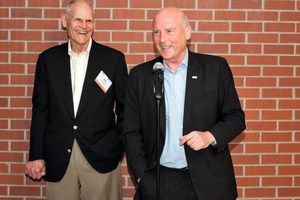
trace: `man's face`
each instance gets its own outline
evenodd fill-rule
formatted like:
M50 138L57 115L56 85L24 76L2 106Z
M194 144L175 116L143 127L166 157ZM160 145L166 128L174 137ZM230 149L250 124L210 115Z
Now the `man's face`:
M169 11L163 11L157 15L154 21L153 28L153 38L155 46L158 51L164 59L168 62L176 63L181 62L184 57L185 53L186 45L188 39L190 39L190 26L184 26L182 20L180 16L177 12Z
M93 11L92 9L87 3L83 2L76 2L72 7L71 11L68 15L64 15L62 16L63 26L66 28L68 36L71 42L71 44L72 50L78 53L86 49L88 45L90 39L94 31L94 20Z

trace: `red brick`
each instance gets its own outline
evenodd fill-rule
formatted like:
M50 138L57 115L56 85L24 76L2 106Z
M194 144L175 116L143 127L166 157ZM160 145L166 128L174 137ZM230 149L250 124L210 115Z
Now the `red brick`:
M286 188L280 188L278 189L278 193L279 197L299 197L300 192L300 188L294 188L288 187Z
M0 96L23 96L24 94L24 88L22 87L1 87L0 85Z
M280 152L283 153L300 153L300 143L283 143L278 145L280 146L278 147ZM300 125L299 127L298 125L298 129L299 129ZM299 125L299 122L298 124Z
M218 20L234 20L232 21L241 20L245 20L246 18L246 13L243 11L222 11L224 10L219 11L217 10L215 14L215 19Z
M131 10L125 9L115 9L113 13L113 18L116 19L124 19L124 16L126 16L126 19L144 19L145 17L145 11L143 10L139 10L129 9Z
M267 32L295 32L295 25L292 23L276 23L272 22L274 23L265 23L264 26L264 30Z
M95 3L94 7L99 8L104 8L102 7L109 8L127 8L128 6L128 2L126 1L96 1L96 5Z
M9 76L7 75L0 75L0 84L7 85L9 84Z
M112 34L112 39L115 41L123 41L125 37L127 41L140 42L142 42L144 38L144 34L141 32L115 32L113 33Z
M278 37L279 38L278 34L269 34L263 33L259 34L257 33L253 33L248 35L248 42L251 43L275 43L275 45L278 41Z
M278 175L295 175L299 174L299 165L288 165L282 166L284 165L280 165L278 168Z
M248 156L240 155L232 155L233 162L236 164L249 165L255 165L259 164L259 156L257 155L246 155Z
M242 1L236 0L232 0L231 3L231 7L234 9L261 9L262 7L262 1L258 0L246 0Z
M0 8L0 17L3 18L7 18L9 15L9 9L7 8Z
M270 175L274 175L276 174L276 170L275 166L264 166L260 165L262 166L247 166L245 167L245 171L246 175L251 176L255 175L255 176L259 175L263 175L265 176Z
M290 155L278 155L271 154L267 155L262 155L262 156L261 160L262 164L266 165L275 164L291 164L292 162L292 156Z
M268 11L270 12L264 11L248 11L248 19L251 20L255 20L266 21L264 20L271 21L277 21L279 17L279 16L278 12L274 12Z
M23 84L28 85L26 84L30 85L33 85L34 79L33 75L29 76L31 75L15 75L11 76L11 83L15 85L25 85Z
M42 38L42 33L39 31L12 31L11 34L12 39L15 40L41 40Z
M292 111L286 111L281 110L277 111L262 111L262 119L265 120L292 120L293 115Z
M55 8L60 6L60 0L43 1L32 0L28 0L28 6L31 7L55 7Z
M274 56L248 56L248 64L253 65L261 64L262 65L276 65L277 63L277 58L274 54Z
M20 51L24 52L25 50L25 43L23 42L0 42L1 50L4 51Z
M229 2L224 0L224 1L215 0L212 0L208 1L200 1L197 3L199 3L198 7L201 9L227 9L229 6Z
M29 9L19 8L15 8L11 10L11 16L14 18L41 18L42 16L42 10L40 9L33 9L27 8Z
M264 78L266 76L293 76L293 72L294 68L292 67L283 67L277 66L275 67L264 67L263 70L263 74Z
M35 52L40 53L45 50L53 46L55 46L59 44L56 42L39 42L29 41L28 40L27 45L28 52Z
M161 2L159 1L146 1L134 0L130 0L130 7L133 8L161 8Z
M11 120L11 128L14 129L24 129L22 130L26 129L29 129L30 125L30 120Z
M258 187L260 182L259 178L257 177L242 177L240 178L236 178L237 184L238 185L244 187L256 187L254 186Z
M283 65L298 65L300 62L300 57L296 55L294 56L281 56L280 59L280 64Z
M45 30L45 29L47 30L52 29L57 30L57 29L59 26L61 22L57 20L57 21L41 20L28 20L28 28L31 29L38 29Z
M229 47L228 46L227 44L204 44L200 46L199 47L198 52L212 54L220 53L224 53L228 52Z
M265 45L264 48L264 53L267 54L293 54L294 52L294 46L292 45Z
M0 140L22 140L20 141L24 140L24 132L22 131L11 131L13 130L6 131L2 131L1 129L0 136Z
M292 134L289 132L280 132L276 131L278 132L263 132L262 135L262 141L265 142L269 141L270 142L280 142L291 141L292 138Z
M246 188L245 190L245 194L247 197L251 197L256 199L264 197L268 197L269 198L274 199L275 195L275 189L273 188Z
M273 131L277 129L276 122L262 122L259 121L255 122L248 122L247 125L247 129L252 130L259 131L257 130L264 131Z
M276 144L262 143L258 144L246 144L245 152L250 154L253 153L274 153L276 150Z
M24 7L25 5L25 0L12 0L6 1L8 0L1 0L0 3L0 7Z
M227 22L198 22L198 24L199 30L204 31L210 31L219 32L219 31L223 32L227 32L229 29L229 23ZM228 38L231 36L227 35L225 36Z
M266 98L271 97L276 97L281 98L279 97L283 98L285 97L288 98L292 98L293 93L292 89L279 89L273 88L275 89L262 89L262 97Z
M273 9L278 10L294 10L295 8L295 6L294 1L277 0L267 0L265 3L265 8L268 9L275 10Z
M263 177L262 180L262 185L265 186L271 186L275 187L282 186L292 186L293 181L291 177Z
M60 20L61 14L65 11L64 7L63 9L58 8L54 9L50 9L44 8L44 17L46 18L50 18L58 20ZM66 1L65 1L63 2L68 2ZM97 11L96 13L98 14Z
M12 175L0 175L0 184L10 184L19 185L23 184L24 176L25 175L14 175L10 174Z
M6 27L8 29L24 29L25 27L25 22L24 20L14 19L0 19L1 28L2 27Z
M195 4L196 0L183 1L181 0L164 0L164 6L162 7L167 7L171 6L181 8L195 8Z
M254 54L258 54L262 53L262 49L261 45L242 44L234 44L232 45L231 46L231 52L234 53L239 53Z
M235 32L261 32L263 27L261 23L255 22L257 23L243 22L233 22L231 26L232 31Z
M246 79L246 86L251 87L276 87L276 79L274 78L265 78L267 77L261 78L255 77L251 77Z
M24 118L24 114L25 116L24 110L20 109L0 109L0 118Z
M24 152L28 151L29 147L29 143L27 142L11 142L11 150L14 151L26 151Z
M55 41L66 42L68 38L67 39L67 35L66 33L62 31L63 32L57 31L48 31L44 33L45 36L44 37L46 41L51 41L51 42Z
M300 43L300 39L299 34L281 34L280 37L280 41L283 43L292 43L292 44L296 43Z
M26 186L22 187L13 186L15 187L10 187L10 193L11 195L26 196L31 196L35 197L36 196L40 196L41 192L41 189L38 187L30 187Z

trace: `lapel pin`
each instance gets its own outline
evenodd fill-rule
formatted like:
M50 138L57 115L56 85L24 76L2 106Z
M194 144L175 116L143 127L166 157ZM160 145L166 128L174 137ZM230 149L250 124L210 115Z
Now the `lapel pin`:
M192 79L197 79L199 77L196 76L192 76Z

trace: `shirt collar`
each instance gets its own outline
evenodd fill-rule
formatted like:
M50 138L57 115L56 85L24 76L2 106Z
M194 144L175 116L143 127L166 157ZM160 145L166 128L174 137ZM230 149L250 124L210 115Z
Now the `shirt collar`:
M187 46L186 48L185 55L183 60L181 64L179 66L177 70L177 71L182 69L186 69L188 65L188 54L189 52ZM174 72L174 71L170 69L167 65L165 60L163 60L164 69L167 70L172 71L170 72Z
M85 52L90 52L92 44L92 38L90 38L88 45L86 49L87 50L82 51ZM70 55L74 53L76 53L72 50L71 46L71 43L69 38L68 45L68 54Z

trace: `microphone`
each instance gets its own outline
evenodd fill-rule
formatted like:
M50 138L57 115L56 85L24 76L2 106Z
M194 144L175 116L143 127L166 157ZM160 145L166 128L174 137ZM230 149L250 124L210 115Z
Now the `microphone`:
M154 93L156 100L161 100L163 96L163 68L164 68L162 63L158 62L156 62L153 67L154 75Z

